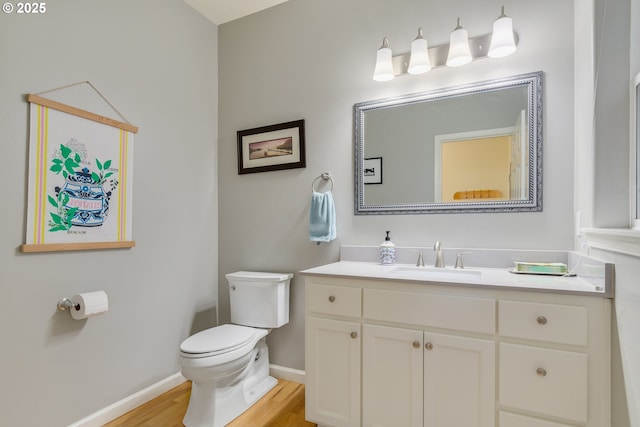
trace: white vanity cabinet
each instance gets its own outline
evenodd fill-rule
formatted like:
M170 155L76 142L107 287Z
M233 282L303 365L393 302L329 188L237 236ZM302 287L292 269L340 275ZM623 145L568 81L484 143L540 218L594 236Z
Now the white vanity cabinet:
M363 426L381 426L441 427L446 426L495 427L495 373L495 345L494 341L383 326L364 324L363 328L363 358L362 362L363 380Z
M402 291L364 288L363 293L363 358L362 363L363 385L363 426L393 427L397 426L428 427L460 426L471 427L495 427L495 344L493 337L495 330L495 300L487 298L473 298ZM402 328L385 325L398 323L408 325ZM470 337L461 334L473 334L482 338ZM447 333L434 332L447 329Z
M553 293L396 280L381 280L306 275L306 417L320 426L443 427L610 427L610 300L597 296Z
M306 290L307 295L306 312L306 341L305 360L306 368L305 379L306 387L305 406L306 416L318 424L336 427L360 426L361 422L360 398L361 394L361 289L335 286L308 284Z
M564 305L558 298L537 302L503 299L499 301L498 321L500 362L499 367L499 402L501 406L500 427L512 427L547 426L551 427L596 426L610 426L609 406L610 346L609 322L610 312L608 300L593 298L575 297L571 299L563 295ZM503 413L510 410L525 412L528 417ZM555 419L546 423L536 417L551 417Z

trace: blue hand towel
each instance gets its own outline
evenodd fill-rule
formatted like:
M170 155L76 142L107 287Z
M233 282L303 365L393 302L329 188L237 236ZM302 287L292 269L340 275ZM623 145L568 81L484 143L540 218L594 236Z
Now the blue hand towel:
M310 209L310 218L309 237L311 241L319 242L328 242L336 238L336 218L334 202L331 191L320 193L313 191Z

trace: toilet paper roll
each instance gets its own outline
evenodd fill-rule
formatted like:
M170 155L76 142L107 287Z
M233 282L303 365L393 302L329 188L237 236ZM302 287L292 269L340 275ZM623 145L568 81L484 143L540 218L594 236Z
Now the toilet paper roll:
M83 319L96 315L104 313L108 311L108 295L103 291L95 291L97 292L83 293L75 295L71 298L71 302L76 306L69 309L74 320Z

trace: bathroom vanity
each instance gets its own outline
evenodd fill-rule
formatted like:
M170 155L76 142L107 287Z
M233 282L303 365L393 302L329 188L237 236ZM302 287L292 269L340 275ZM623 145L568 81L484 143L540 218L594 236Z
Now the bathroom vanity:
M529 427L610 427L610 349L611 299L613 295L613 265L566 252L508 251L467 251L467 268L460 270L451 268L415 267L407 261L415 256L415 248L397 251L400 264L384 267L370 260L375 248L343 248L341 252L341 261L303 271L306 287L306 418L322 426ZM514 274L508 270L514 262L536 258L566 262L577 276L565 277Z

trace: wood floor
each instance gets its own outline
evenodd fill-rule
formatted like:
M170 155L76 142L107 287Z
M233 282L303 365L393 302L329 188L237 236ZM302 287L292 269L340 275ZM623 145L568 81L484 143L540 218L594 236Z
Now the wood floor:
M279 379L277 385L247 411L227 425L227 427L314 427L317 425L304 420L304 385L297 383ZM102 427L183 427L182 421L188 404L192 383L188 381L172 389L152 400L106 424Z

